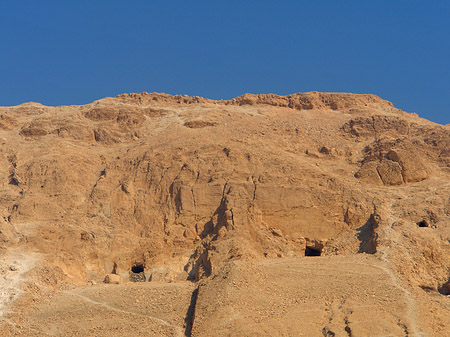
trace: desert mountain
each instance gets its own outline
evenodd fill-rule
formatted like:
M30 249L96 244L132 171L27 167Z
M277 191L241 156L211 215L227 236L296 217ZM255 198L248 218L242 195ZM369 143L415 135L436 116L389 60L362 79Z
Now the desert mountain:
M423 336L449 336L450 326L450 188L450 126L438 125L396 108L389 102L373 95L309 92L285 96L247 94L231 100L217 101L203 98L152 93L127 94L102 99L87 105L50 107L32 103L0 108L0 237L1 271L0 336Z

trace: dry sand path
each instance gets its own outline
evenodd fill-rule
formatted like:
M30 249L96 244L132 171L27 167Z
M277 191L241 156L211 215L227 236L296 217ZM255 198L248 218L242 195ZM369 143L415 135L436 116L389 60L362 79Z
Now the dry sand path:
M91 303L95 305L99 305L108 309L115 312L133 315L145 318L149 318L154 321L165 326L172 328L178 332L178 336L184 336L184 330L181 326L176 326L172 324L166 320L156 317L149 315L119 309L106 303L96 301L76 291L66 291L66 294L77 296L81 298L85 301Z

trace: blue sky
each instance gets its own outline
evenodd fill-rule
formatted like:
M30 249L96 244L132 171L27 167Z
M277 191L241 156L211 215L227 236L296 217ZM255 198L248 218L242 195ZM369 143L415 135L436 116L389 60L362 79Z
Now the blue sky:
M161 92L202 96L215 99L229 99L247 92L285 94L310 91L372 93L391 101L399 108L439 123L450 123L450 0L338 1L334 0L300 1L233 0L223 1L142 1L29 0L0 1L0 29L2 33L0 48L0 105L14 105L29 101L36 101L48 105L84 104L103 97L128 92Z

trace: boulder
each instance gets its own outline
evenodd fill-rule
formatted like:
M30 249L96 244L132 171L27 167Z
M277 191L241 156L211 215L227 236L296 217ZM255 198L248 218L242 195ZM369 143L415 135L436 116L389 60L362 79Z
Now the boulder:
M120 275L114 274L110 274L106 275L103 282L107 284L118 284L122 283L122 277L121 279Z

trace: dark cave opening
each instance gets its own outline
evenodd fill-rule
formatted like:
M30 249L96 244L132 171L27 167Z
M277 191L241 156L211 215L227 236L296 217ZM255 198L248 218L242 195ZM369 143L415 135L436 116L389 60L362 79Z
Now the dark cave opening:
M144 272L144 266L141 264L136 264L131 267L131 272L135 274L138 274Z
M129 280L133 282L146 282L146 276L144 272L145 267L144 264L140 263L135 263L134 266L133 264L129 273Z
M423 221L417 222L417 226L421 228L429 227L429 225L427 221L425 220L421 220Z
M320 249L317 249L312 247L306 246L305 252L305 256L321 256L321 252L322 253Z

